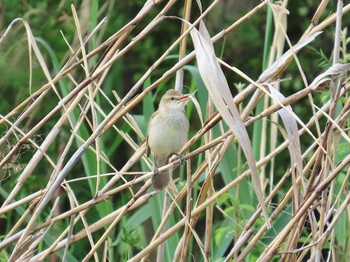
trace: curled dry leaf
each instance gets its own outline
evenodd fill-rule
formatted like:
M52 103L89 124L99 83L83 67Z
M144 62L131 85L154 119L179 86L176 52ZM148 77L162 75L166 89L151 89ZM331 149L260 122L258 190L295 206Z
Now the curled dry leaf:
M189 96L195 107L197 111L197 113L199 116L199 117L201 124L202 128L204 125L203 116L200 106L199 102L197 100L193 94L189 94Z
M270 3L272 2L268 2L268 4L272 9L275 13L279 15L279 14L283 14L288 15L290 14L289 10L281 5Z
M310 84L310 88L314 90L316 90L326 82L331 81L338 77L342 74L350 70L350 63L345 64L341 64L337 63L332 66L323 73L316 77L312 83Z

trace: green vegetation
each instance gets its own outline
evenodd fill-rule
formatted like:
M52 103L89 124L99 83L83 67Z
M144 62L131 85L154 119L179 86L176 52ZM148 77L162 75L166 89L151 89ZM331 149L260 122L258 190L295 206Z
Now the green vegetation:
M0 261L31 259L78 261L120 261L145 259L164 261L267 261L321 260L350 261L349 184L350 143L349 132L350 93L349 76L349 4L338 17L342 22L341 31L336 30L337 3L306 1L201 1L204 19L196 1L87 1L17 1L3 0L0 5L0 171ZM175 157L167 168L173 170L174 185L163 192L157 192L149 185L153 167L152 157L146 157L144 144L149 118L156 109L162 94L177 85L186 93L194 93L195 101L189 103L185 111L190 121L190 142L182 151L187 161L182 167ZM195 23L198 30L201 19L212 38L220 70L213 64L199 61L212 50L204 44L203 57L189 32L180 42L182 19ZM253 186L254 168L249 161L255 161L272 228L268 229ZM243 142L234 128L240 120L227 102L235 102L251 142ZM234 99L225 95L225 86L214 85L221 68L226 78L217 79L228 85ZM222 107L217 103L210 90L226 101ZM176 80L179 68L183 68L183 81ZM250 143L254 160L245 153ZM230 109L230 116L223 119L219 116ZM201 41L208 40L202 32Z

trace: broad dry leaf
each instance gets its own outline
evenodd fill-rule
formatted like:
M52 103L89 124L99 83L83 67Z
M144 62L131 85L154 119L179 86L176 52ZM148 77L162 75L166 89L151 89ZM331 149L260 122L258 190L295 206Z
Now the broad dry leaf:
M252 176L253 185L264 215L268 227L270 227L269 219L260 184L257 170L249 137L246 129L241 118L237 108L233 101L233 98L223 72L217 60L209 34L203 22L201 20L200 27L200 32L194 28L191 32L191 36L194 44L199 71L205 85L212 100L223 119L232 131L240 144L244 152L250 168Z
M296 163L298 172L301 174L303 169L301 149L299 136L298 131L297 121L293 117L287 110L293 111L292 107L289 105L284 107L277 111L281 118L286 129L289 141L290 141L289 146L292 168ZM277 104L277 101L282 101L286 97L277 90L270 84L269 89L271 95L274 99L274 103Z
M280 57L270 66L261 74L257 82L261 83L267 81L272 78L276 78L280 73L284 72L284 68L289 65L288 60L292 58L292 56L305 46L311 42L319 35L323 32L321 31L312 34L304 40L291 47L291 48Z
M302 176L303 167L302 160L302 156L300 142L300 138L299 136L297 122L290 113L289 110L293 111L290 105L283 107L277 112L280 116L286 130L289 141L288 147L290 155L292 174L292 178L294 195L296 207L298 207L300 198L297 183L296 184L297 173ZM284 99L286 97L283 95L270 84L269 85L269 90L275 104ZM296 164L296 170L294 167Z

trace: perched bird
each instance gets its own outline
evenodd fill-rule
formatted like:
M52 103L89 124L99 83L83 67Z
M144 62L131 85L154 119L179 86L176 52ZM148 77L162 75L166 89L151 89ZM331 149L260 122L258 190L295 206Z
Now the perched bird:
M163 190L168 184L170 180L170 175L169 171L159 172L157 168L166 164L170 155L178 154L186 142L188 137L189 123L185 115L184 109L189 99L190 99L188 95L183 95L176 90L170 88L161 99L158 109L151 117L148 127L148 135L146 141L147 155L152 152L154 156L154 161L155 167L154 174L152 177L152 183L155 190Z

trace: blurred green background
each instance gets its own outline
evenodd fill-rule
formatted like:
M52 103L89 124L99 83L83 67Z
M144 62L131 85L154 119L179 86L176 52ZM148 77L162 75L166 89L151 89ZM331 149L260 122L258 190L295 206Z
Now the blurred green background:
M84 36L92 31L101 19L107 15L107 23L88 45L86 50L91 50L121 28L135 16L145 3L141 0L123 1L48 1L22 1L0 0L0 36L14 18L21 17L28 22L53 77L71 55L62 35L74 46L78 44L71 9L71 3L75 6L82 24ZM0 114L5 115L21 102L47 82L38 62L34 57L33 64L32 90L29 87L29 68L28 42L24 27L18 23L0 44ZM144 39L113 65L101 87L111 100L116 103L111 90L115 90L121 98L179 36L181 25L178 20L166 19ZM238 68L256 81L263 70L264 60L272 38L266 34L273 31L273 27L267 28L267 7L238 27L221 41L215 44L216 53L228 63ZM147 229L137 228L152 215L146 212L148 205L130 214L129 220L125 219L115 234L115 239L110 240L111 246L118 246L115 257L121 259L128 257L132 252L137 252L145 242L147 237ZM334 26L331 25L308 47L303 49L299 56L304 72L309 83L330 65L333 46ZM205 22L212 36L230 25L261 2L250 0L248 1L223 1L210 13ZM296 43L307 28L319 3L312 0L290 1L288 7L289 11L287 33L292 44ZM116 168L120 169L134 152L121 137L115 137L115 132L107 132L100 141L101 148ZM19 175L35 150L30 145L21 147L12 164L1 171L0 183L3 198L12 189L16 182L15 177ZM144 132L148 118L157 105L162 93L174 86L175 76L157 88L159 92L148 98L147 113L140 105L132 111ZM233 235L231 224L225 222L220 213L215 213L217 224L214 231L215 236L213 245L217 245L217 253L212 257L219 258L225 253L225 237ZM45 97L45 102L41 104L21 126L22 130L26 132L58 103L59 99L55 95ZM282 83L281 92L286 96L301 90L304 86L296 65L293 61L283 76L293 80ZM46 184L51 168L47 163L41 163L35 173L44 179L31 178L33 183L27 183L21 193L22 197L42 188ZM98 207L98 213L88 218L92 221L107 214L126 203L130 196L122 195ZM192 91L199 86L198 73L194 67L188 66L185 71L184 92ZM84 160L77 164L73 173L92 175L96 173L96 165L88 161L95 158L86 153ZM150 82L155 81L177 61L178 47L172 54L152 75ZM244 201L226 194L220 201L228 214L234 214L234 209ZM129 37L127 43L143 29L165 4L165 0L139 24ZM305 99L293 107L296 114L305 122L311 117L311 110L304 110L310 101ZM84 181L84 186L71 184L75 191L81 191L81 203L90 199L94 186ZM49 150L52 156L57 155L70 132L67 125L66 135L64 131ZM239 83L247 84L238 76L224 69L233 94L239 92L236 88ZM57 121L59 116L55 116L33 139L39 144ZM241 205L242 215L248 217L253 210L254 202L251 198L245 195L247 206ZM237 166L232 160L224 158L217 172L232 171L232 166ZM168 15L183 17L183 1L178 1ZM201 127L197 116L191 113L191 136ZM157 213L161 215L161 195L151 200L150 205ZM336 0L328 5L321 20L336 9ZM11 226L2 218L0 234L8 231ZM64 83L60 83L60 94L64 95L72 87ZM101 99L100 106L108 112L111 108L105 99ZM276 177L281 177L285 171L285 166L275 169ZM80 74L76 72L74 78L79 82L86 77L81 69ZM11 144L15 142L15 138L11 138L1 152L7 152ZM289 161L289 155L286 151L276 161ZM177 243L178 238L176 234L168 244L167 249L173 249L172 243ZM314 97L316 104L323 104L322 99L327 93ZM193 3L192 20L198 16L199 10ZM230 177L223 176L215 181L219 186ZM129 126L117 123L118 127L127 132L131 130ZM237 145L233 145L229 155L237 155ZM18 210L18 214L9 214L15 222L23 210ZM102 164L100 172L110 172L108 166ZM78 249L80 244L83 249L87 244L87 239L74 246ZM8 125L1 125L0 134L8 130ZM82 136L88 138L90 130L82 130ZM205 0L202 2L204 10L212 1ZM79 253L72 251L78 262L82 258ZM141 144L141 140L131 131L130 135ZM307 148L311 142L302 140L303 147ZM68 209L69 205L67 200L62 206L62 210ZM349 24L349 17L345 15L343 25ZM192 50L192 44L189 39L188 50ZM139 165L134 171L146 168ZM157 223L158 218L152 218L152 223ZM203 156L193 159L198 162ZM249 131L253 137L252 126ZM193 106L188 109L194 112ZM172 223L178 218L174 216ZM190 64L195 66L195 60ZM254 253L259 254L258 248ZM253 253L251 262L255 258Z

